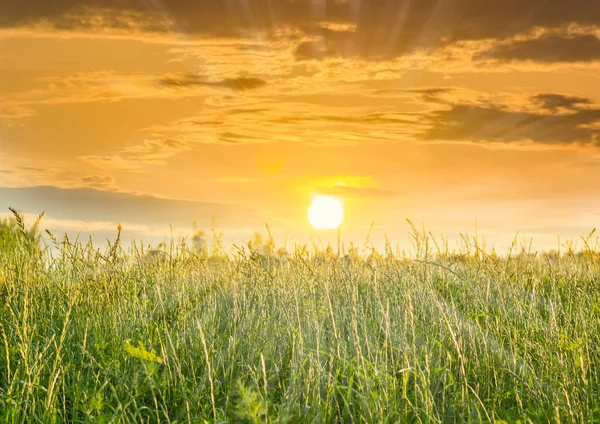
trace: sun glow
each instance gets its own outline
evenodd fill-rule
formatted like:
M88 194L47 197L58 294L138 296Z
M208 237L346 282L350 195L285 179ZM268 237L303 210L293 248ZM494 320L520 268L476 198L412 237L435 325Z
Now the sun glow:
M321 230L334 229L338 228L342 221L344 216L343 207L341 201L334 197L320 195L313 198L313 200L308 210L308 218L311 225L316 229Z

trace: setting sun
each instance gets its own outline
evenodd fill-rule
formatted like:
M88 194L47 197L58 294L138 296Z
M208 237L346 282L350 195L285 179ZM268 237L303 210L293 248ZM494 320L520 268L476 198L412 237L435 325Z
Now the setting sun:
M319 230L334 229L338 228L342 221L344 216L343 207L341 201L334 197L319 195L314 198L308 210L308 218L310 223L314 228Z

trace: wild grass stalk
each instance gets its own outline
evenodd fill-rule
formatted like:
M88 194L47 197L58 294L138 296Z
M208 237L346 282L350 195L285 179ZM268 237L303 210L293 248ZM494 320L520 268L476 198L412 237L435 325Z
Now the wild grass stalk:
M220 244L199 254L184 243L165 244L161 255L133 244L128 250L113 242L102 251L89 242L50 237L59 252L32 250L24 225L17 224L15 238L3 237L0 259L0 420L7 422L331 422L367 423L424 422L600 422L600 287L598 239L589 234L580 253L569 247L561 254L536 253L515 244L510 254L503 257L487 250L483 242L466 238L461 250L450 252L447 243L413 227L413 251L409 256L387 246L384 256L373 249L343 257L300 247L290 254L252 244L227 255Z

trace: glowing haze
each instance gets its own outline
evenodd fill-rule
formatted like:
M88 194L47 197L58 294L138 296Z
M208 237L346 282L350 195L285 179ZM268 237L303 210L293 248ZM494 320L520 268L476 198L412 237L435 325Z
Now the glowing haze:
M32 215L46 209L46 227L62 232L114 236L117 223L122 221L126 236L155 242L165 234L190 234L193 222L206 230L214 219L229 241L248 240L267 223L277 240L306 240L311 231L306 212L315 194L338 197L345 205L344 240L363 240L374 221L372 240L406 241L406 217L454 241L462 231L484 233L492 244L507 245L518 230L544 248L556 247L558 234L570 239L588 233L600 219L600 2L548 0L404 0L265 0L243 1L135 0L71 0L30 2L6 0L0 8L0 206L5 213L10 205Z

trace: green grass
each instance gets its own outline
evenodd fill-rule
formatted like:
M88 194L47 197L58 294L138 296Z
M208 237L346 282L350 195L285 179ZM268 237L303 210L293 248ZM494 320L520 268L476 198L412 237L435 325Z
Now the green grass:
M335 255L299 249L285 257L247 245L226 257L219 251L199 254L182 245L172 245L153 259L134 245L125 252L117 244L98 251L93 245L55 240L59 252L53 255L33 249L24 235L4 242L0 256L0 419L4 422L166 422L378 423L387 422L600 422L600 283L598 243L579 254L548 255L519 252L501 258L467 246L460 255L432 249L433 240L415 231L413 260L391 250L362 259L354 254L340 261Z

